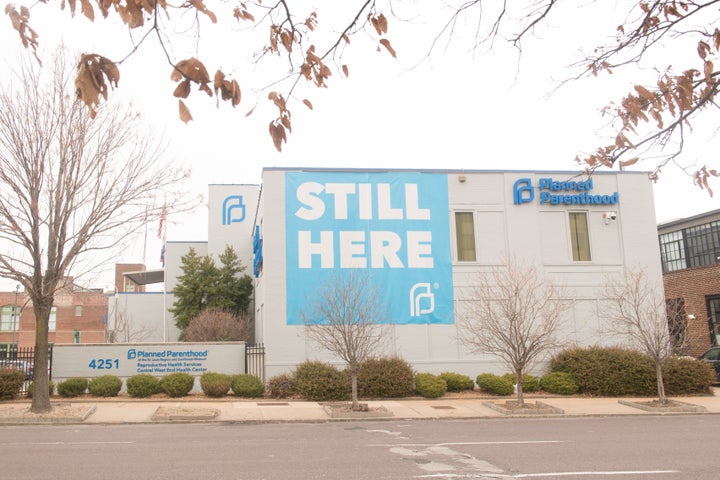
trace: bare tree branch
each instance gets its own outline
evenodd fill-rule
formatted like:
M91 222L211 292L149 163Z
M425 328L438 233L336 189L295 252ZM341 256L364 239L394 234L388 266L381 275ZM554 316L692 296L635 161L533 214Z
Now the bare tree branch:
M536 267L525 264L513 257L509 257L503 267L480 273L462 298L458 298L458 340L476 353L487 353L503 360L512 370L516 377L518 405L523 405L522 377L542 355L549 353L563 344L557 336L562 320L562 315L569 305L563 288L542 277Z
M671 337L667 308L661 285L653 284L644 270L640 268L627 269L622 278L607 278L602 314L612 321L612 331L625 337L632 346L638 348L652 358L655 366L658 396L661 404L667 404L663 380L662 365L673 353L676 344Z
M319 287L317 294L310 302L308 310L302 314L307 338L322 348L342 359L350 367L352 387L352 408L358 410L357 372L360 364L378 351L387 338L387 307L381 303L381 296L369 273L365 271L352 271L345 273L333 272L329 279Z
M56 290L63 285L65 276L72 274L77 277L98 265L89 262L107 260L90 257L96 252L106 252L108 256L126 241L136 236L150 220L158 219L165 207L170 211L183 211L195 206L196 199L182 199L178 186L186 177L186 173L162 157L162 147L147 133L136 114L108 107L97 110L95 122L91 119L92 113L75 100L70 89L72 71L68 67L64 52L59 51L46 79L35 65L25 64L20 68L15 84L4 81L0 95L0 241L9 247L0 251L0 276L21 283L32 302L36 317L36 365L47 364L48 321ZM48 411L50 406L47 390L47 368L35 368L38 392L33 398L32 411Z

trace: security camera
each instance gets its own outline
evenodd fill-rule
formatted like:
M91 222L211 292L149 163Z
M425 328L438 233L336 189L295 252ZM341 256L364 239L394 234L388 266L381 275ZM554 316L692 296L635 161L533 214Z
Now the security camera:
M616 220L617 216L617 213L615 212L609 212L608 217L612 220Z

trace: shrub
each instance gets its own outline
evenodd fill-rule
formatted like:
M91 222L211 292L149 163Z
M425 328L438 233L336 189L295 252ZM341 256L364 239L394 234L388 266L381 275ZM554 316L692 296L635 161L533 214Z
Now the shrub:
M551 372L540 378L539 385L542 390L548 393L563 395L574 395L578 390L578 386L572 375L566 372Z
M188 373L180 372L167 374L160 379L160 385L162 390L171 397L182 397L187 395L192 389L194 385L194 377Z
M654 394L657 390L656 377L654 371L654 364L649 356L636 351L617 347L591 347L564 350L550 360L550 371L558 371L571 373L578 386L578 393L599 396L624 396L628 395L649 396Z
M126 381L126 387L128 395L135 398L146 398L154 394L161 392L162 390L160 383L160 379L150 374L137 374L130 377Z
M293 374L293 378L297 393L307 400L314 401L335 401L348 400L350 397L350 387L345 374L330 364L318 361L307 361L297 366Z
M25 374L21 370L4 368L0 370L0 400L13 399L19 394L25 379Z
M512 381L497 375L489 373L484 373L477 376L476 383L481 391L498 395L505 396L512 395L514 392L514 385Z
M200 378L200 385L203 393L209 397L219 398L225 396L229 391L233 382L233 378L231 375L213 372L204 372Z
M414 372L411 365L403 359L396 357L388 357L390 358L368 359L359 366L357 377L358 383L358 395L362 397L379 398L399 398L414 394Z
M450 372L442 372L439 376L446 381L448 391L453 391L474 390L474 381L470 377L458 373Z
M78 377L72 377L60 382L57 386L57 390L59 395L63 397L75 397L85 393L88 387L88 381L86 378Z
M663 365L663 379L666 395L680 395L709 393L711 385L716 381L715 371L709 363L688 357L670 357Z
M111 375L103 375L105 376L96 377L90 380L88 384L88 392L92 395L98 397L113 397L118 395L122 387L122 381L119 377Z
M262 396L264 391L264 386L262 380L255 375L249 374L241 374L232 376L231 385L232 391L236 396L250 398L254 398Z
M540 389L539 378L533 375L525 374L522 377L522 386L523 392L528 393L538 392ZM516 382L515 374L511 373L505 373L502 377L508 379L514 386Z
M33 397L34 387L34 382L31 382L28 386L27 392L27 396L28 398L32 398ZM53 395L53 394L55 390L55 383L49 380L48 385L49 395Z
M295 395L296 391L294 381L291 375L287 374L280 374L269 379L265 389L265 396L269 398L287 398Z
M444 395L447 391L447 384L445 380L438 376L428 373L418 373L415 377L415 388L418 393L425 398L438 398Z

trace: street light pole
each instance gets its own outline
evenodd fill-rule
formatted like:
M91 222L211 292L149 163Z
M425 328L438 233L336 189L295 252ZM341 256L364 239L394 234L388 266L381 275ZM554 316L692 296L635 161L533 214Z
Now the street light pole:
M13 306L12 321L12 343L15 344L15 339L17 322L18 306L18 297L20 285L17 283L15 291L15 301Z

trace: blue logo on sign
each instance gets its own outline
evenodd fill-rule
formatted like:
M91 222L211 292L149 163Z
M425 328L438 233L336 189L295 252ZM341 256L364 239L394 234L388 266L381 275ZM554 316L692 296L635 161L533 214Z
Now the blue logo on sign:
M531 202L534 198L534 190L532 186L530 178L523 178L516 181L513 188L514 198L514 204L518 205Z
M222 214L222 225L229 225L233 223L241 223L245 218L245 211L246 209L241 195L232 195L234 196L229 196L223 201Z
M135 349L129 349L127 355L128 360L131 360L136 358L137 357L137 353Z
M382 172L289 172L285 174L286 196L286 217L287 325L303 325L302 315L318 291L335 273L357 269L370 270L382 293L382 302L389 309L386 323L401 324L454 324L453 287L448 205L448 176L441 174Z

